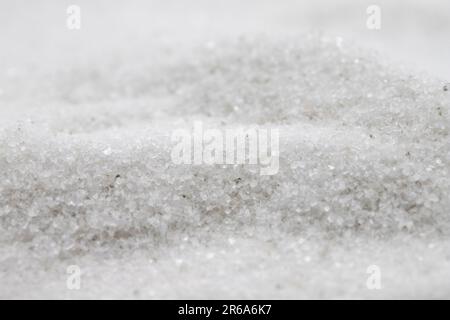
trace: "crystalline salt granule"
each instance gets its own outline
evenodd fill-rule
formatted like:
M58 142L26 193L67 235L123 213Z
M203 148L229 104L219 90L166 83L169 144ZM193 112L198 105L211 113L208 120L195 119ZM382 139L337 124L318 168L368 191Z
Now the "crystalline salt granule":
M30 86L24 89L36 102L7 97L1 102L8 105L0 134L1 203L0 212L0 297L137 298L348 298L449 296L449 259L448 255L450 184L449 112L450 97L441 82L392 67L378 56L314 35L295 38L255 36L196 45L187 57L185 52L155 55L155 60L138 60L124 54L116 62L107 58L51 74L39 69L34 77L49 81L22 80ZM261 176L250 166L175 165L170 159L172 130L190 127L196 119L213 128L259 125L280 130L280 172L271 176ZM379 265L383 272L384 291L368 291L365 282L369 265ZM66 267L77 264L84 271L81 290L67 290ZM11 82L8 90L20 90Z

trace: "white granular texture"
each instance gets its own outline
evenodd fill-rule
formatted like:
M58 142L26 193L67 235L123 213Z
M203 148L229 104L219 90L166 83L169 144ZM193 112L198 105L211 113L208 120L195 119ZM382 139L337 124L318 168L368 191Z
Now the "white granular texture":
M342 45L314 34L292 38L252 37L201 44L184 51L169 49L148 51L148 59L130 59L129 53L71 65L72 70L36 68L33 75L19 73L1 80L3 89L0 140L0 298L416 298L427 297L450 298L450 198L449 93L442 82L421 75L415 76L381 60L378 56ZM191 127L196 119L214 128L257 125L280 130L280 171L274 176L260 176L257 166L174 165L170 159L172 130ZM66 267L77 264L83 272L81 290L66 289ZM371 264L381 267L382 290L367 290L367 269Z

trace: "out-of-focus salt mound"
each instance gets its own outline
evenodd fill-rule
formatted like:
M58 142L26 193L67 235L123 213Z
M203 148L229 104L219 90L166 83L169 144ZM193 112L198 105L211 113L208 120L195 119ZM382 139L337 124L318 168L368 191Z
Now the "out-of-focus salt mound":
M448 138L450 97L437 81L426 81L385 66L376 57L338 46L333 42L314 37L289 41L245 40L224 44L209 44L204 48L198 48L188 61L181 56L165 60L161 58L156 65L129 61L126 56L112 69L98 62L70 73L59 72L52 82L41 84L51 90L39 90L40 85L28 92L45 102L36 109L11 99L7 102L16 107L0 137L0 166L3 176L1 182L0 240L4 243L20 242L27 246L63 256L111 246L151 246L176 240L187 234L200 235L199 231L226 230L239 233L240 228L251 226L260 236L271 239L308 232L326 233L329 237L347 234L393 235L399 232L448 233L449 229L450 153ZM260 176L258 168L246 166L200 166L174 165L170 158L172 129L188 126L192 119L200 119L208 125L258 124L280 128L280 170L275 176ZM17 114L30 120L17 122ZM83 77L87 69L96 76Z
M225 123L292 124L301 122L320 123L333 122L340 126L359 126L398 136L402 131L407 138L423 137L429 134L447 134L448 112L448 94L442 90L443 84L423 77L416 77L380 62L378 57L373 54L337 45L336 41L312 36L279 40L263 38L208 43L201 47L194 47L190 53L172 48L158 49L142 49L137 55L126 51L111 58L103 57L69 67L62 67L51 73L47 72L45 66L33 65L34 75L6 79L4 85L13 96L12 102L20 101L23 97L40 98L17 108L30 112L30 105L41 106L34 112L51 114L47 120L63 131L88 132L95 124L99 129L124 125L141 120L145 124L156 117L164 115L182 117L197 115L216 118ZM58 119L54 120L54 112L58 112ZM61 104L68 106L61 109Z

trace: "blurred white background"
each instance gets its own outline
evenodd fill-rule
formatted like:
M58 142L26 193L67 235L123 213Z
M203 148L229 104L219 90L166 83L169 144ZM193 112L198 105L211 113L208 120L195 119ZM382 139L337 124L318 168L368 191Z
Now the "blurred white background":
M188 1L160 0L132 0L128 1L84 0L67 1L49 0L28 1L24 0L0 0L0 66L4 73L17 73L28 64L44 68L62 67L56 62L91 57L95 54L99 56L115 55L115 51L134 50L154 46L158 48L164 43L190 43L194 41L213 41L220 36L234 37L254 33L294 34L314 30L379 50L399 62L404 62L421 70L425 70L446 80L450 80L450 2L446 0L379 0L375 1L361 0L323 0L305 1L285 0L281 1L269 0L192 0ZM66 8L72 4L80 6L82 11L82 28L78 31L69 31L66 26ZM380 6L382 13L382 23L380 31L369 30L366 26L366 8L373 4Z

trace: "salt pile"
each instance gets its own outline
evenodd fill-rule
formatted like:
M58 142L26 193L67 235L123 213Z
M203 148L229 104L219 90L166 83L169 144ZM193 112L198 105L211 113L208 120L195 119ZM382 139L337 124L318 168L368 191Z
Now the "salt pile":
M301 39L261 37L226 40L196 46L190 53L156 54L155 60L132 60L125 56L113 61L108 58L73 67L72 72L37 70L37 79L17 81L38 104L6 95L1 99L5 107L0 136L1 199L0 220L0 297L105 298L291 298L450 297L450 256L448 252L450 191L449 95L440 81L412 75L381 60L379 56L337 44L335 40L309 34ZM271 176L260 176L253 166L209 166L175 165L171 160L171 133L178 128L190 128L198 120L212 128L226 128L238 125L257 125L280 129L280 172ZM366 289L366 268L378 264L383 274L383 290ZM66 267L77 264L83 271L81 290L66 289ZM19 90L14 83L4 84L12 92Z

